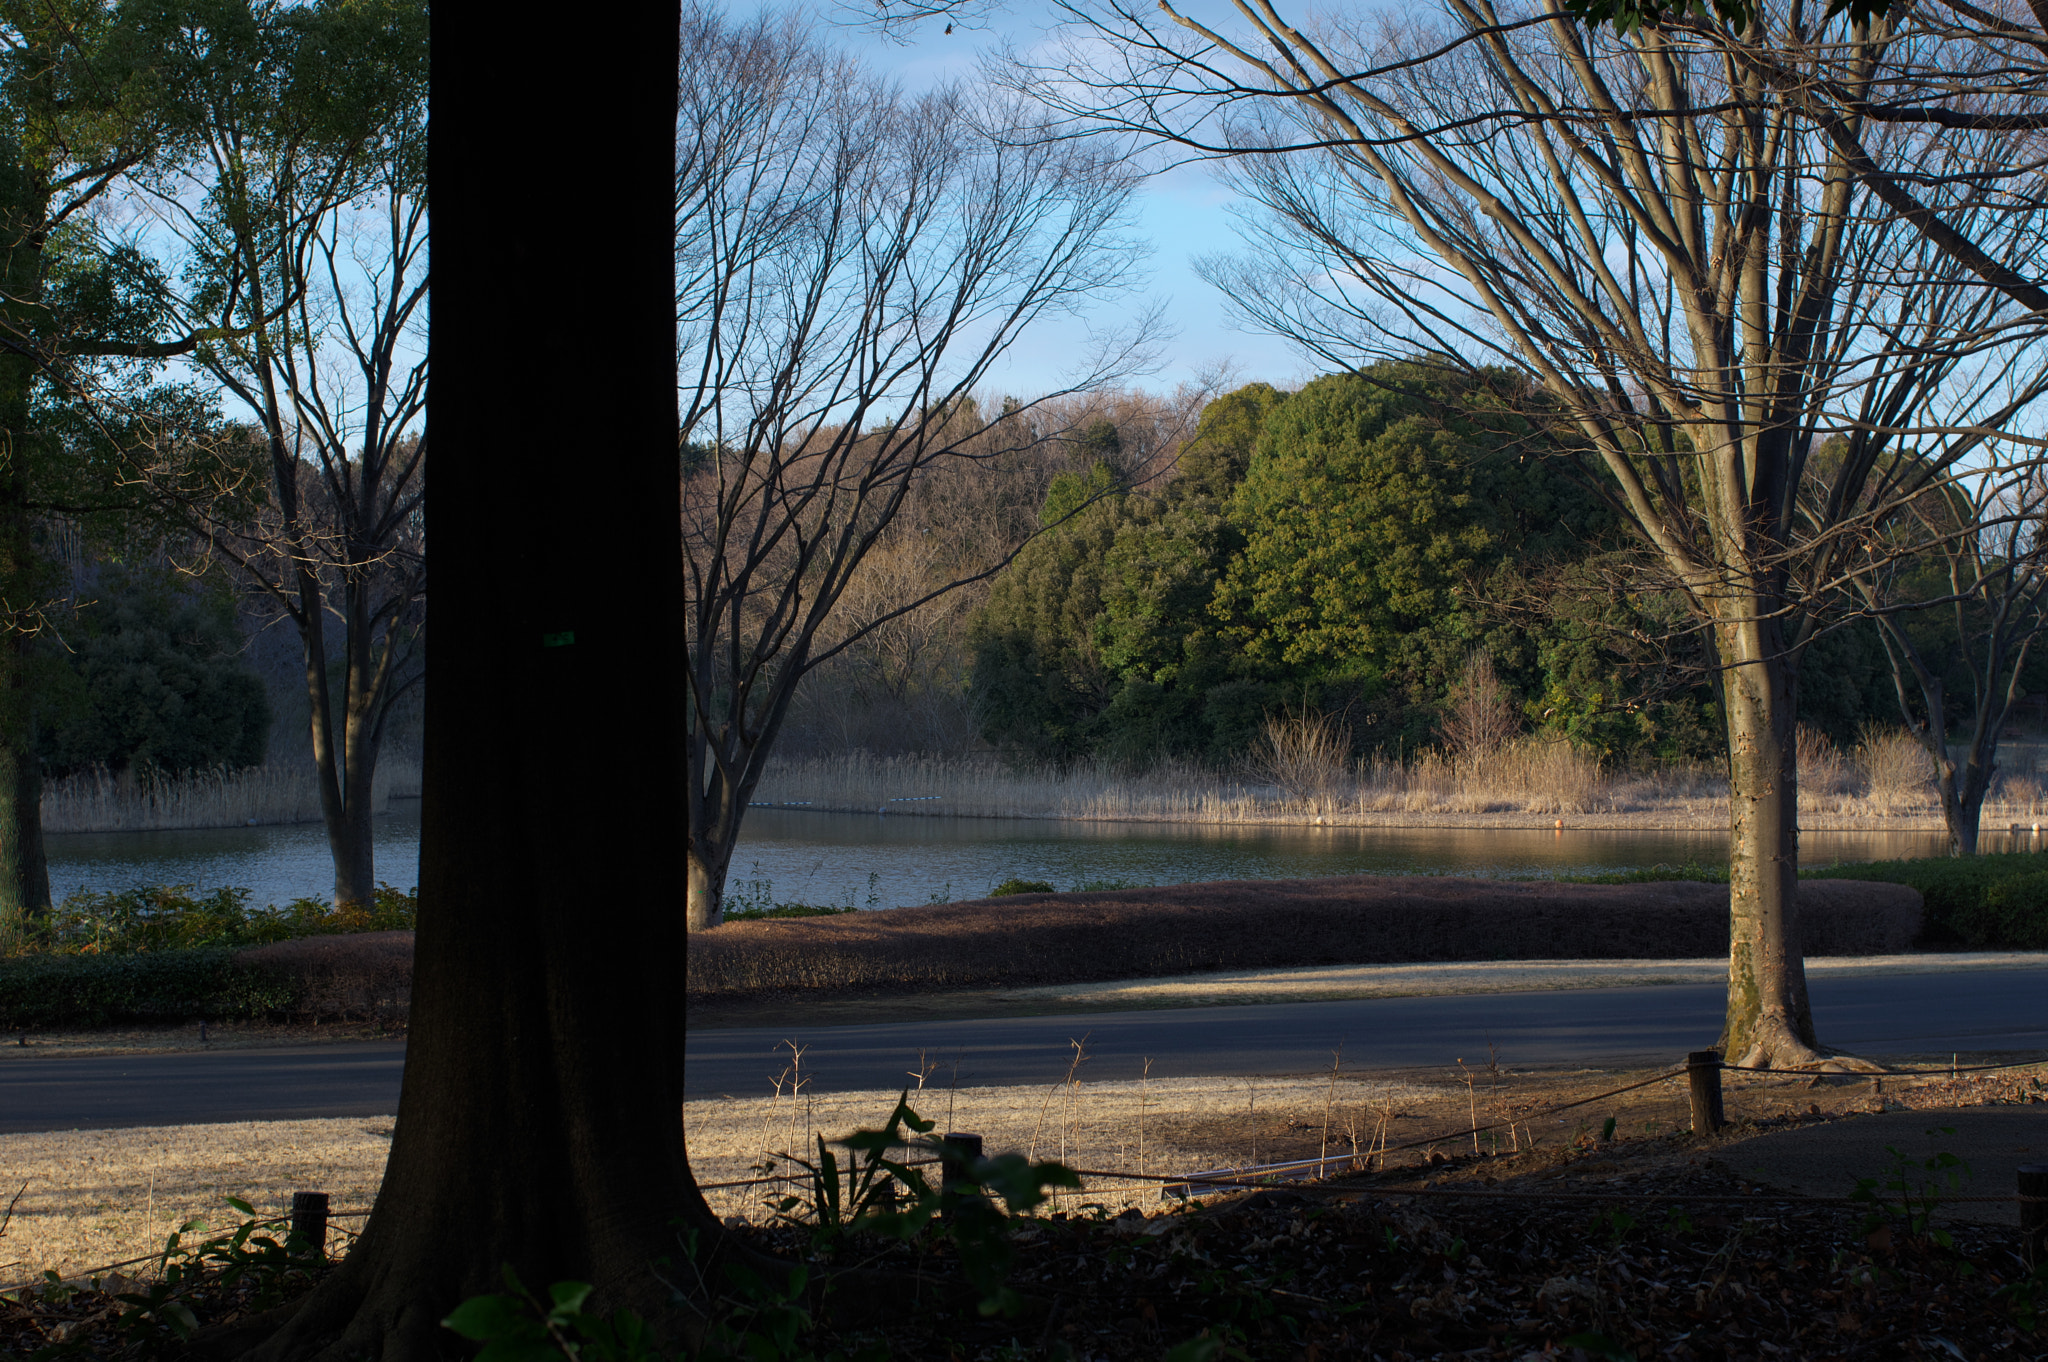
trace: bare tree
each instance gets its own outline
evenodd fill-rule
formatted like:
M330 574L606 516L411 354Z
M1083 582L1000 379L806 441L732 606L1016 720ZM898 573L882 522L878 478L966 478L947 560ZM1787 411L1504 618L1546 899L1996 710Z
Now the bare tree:
M833 625L858 574L925 478L951 461L1008 457L1054 433L1033 428L1033 403L985 414L971 396L1030 324L1116 293L1131 284L1136 249L1119 228L1134 178L1113 153L1043 136L1019 104L980 100L955 87L912 98L821 48L795 15L734 23L698 9L685 15L678 95L676 181L677 316L687 614L688 920L694 929L720 922L724 879L745 809L804 675L869 634L1000 568L1014 550L952 563L943 579ZM1149 321L1142 317L1082 357L1071 391L1105 385L1143 365Z
M2041 530L2048 513L2048 486L2037 460L2025 457L2017 470L1997 460L1909 504L1874 557L1879 565L1853 580L1853 589L1881 631L1902 719L1927 752L1954 856L1976 854L1982 805L1996 773L1998 749L2032 650L2048 626L2048 547ZM1958 665L1968 674L1967 707L1958 740L1951 741L1949 677Z
M1442 725L1444 739L1456 757L1471 771L1513 741L1520 728L1520 718L1504 686L1499 682L1491 656L1483 650L1475 650L1468 658L1452 694Z
M971 665L970 620L988 595L989 581L967 583L906 614L892 614L898 606L1014 553L1039 530L1050 482L1061 473L1087 474L1106 453L1118 484L1153 493L1177 470L1177 459L1223 376L1212 374L1165 394L1133 390L1095 391L1043 402L1028 410L1006 398L1011 420L994 422L977 438L985 450L930 465L884 536L864 560L813 647L836 645L849 632L860 636L806 676L791 712L784 738L819 748L889 752L958 750L976 744L981 716L968 688Z
M2004 230L2013 218L2034 219L2043 203L2041 167L2048 156L2048 7L2037 0L1936 0L1893 7L1878 0L1851 6L1871 13L1844 35L1811 18L1790 28L1791 43L1736 43L1729 53L1747 74L1764 79L1820 131L1861 186L1884 207L1980 280L2034 313L2048 312L2048 292L2039 265L2044 245L2037 227L2016 238ZM1941 173L1929 173L1929 144L1940 146ZM1697 17L1674 17L1665 21L1681 27L1701 27Z
M1063 64L1024 69L1033 89L1088 122L1227 158L1230 180L1268 212L1249 228L1250 258L1211 262L1208 272L1252 321L1330 363L1422 354L1478 383L1502 367L1543 397L1534 410L1631 527L1714 646L1724 704L1731 775L1731 963L1724 1050L1738 1064L1827 1063L1812 1028L1798 932L1795 713L1800 656L1835 585L1867 567L1865 531L1963 465L1988 437L2038 419L2040 323L1890 209L1795 97L1743 59L1760 48L1789 68L1816 66L1804 20L1772 8L1740 36L1710 23L1617 36L1584 30L1556 0L1506 10L1486 0L1442 0L1433 17L1407 12L1376 27L1333 18L1312 31L1289 24L1268 0L1236 0L1247 36L1233 38L1162 5L1163 21L1124 7L1075 12L1081 39ZM2007 253L2040 225L2005 203L1960 206L1970 231ZM1916 165L1933 177L1998 149L1918 138ZM1875 39L1835 24L1825 61L1880 61ZM1835 438L1847 448L1839 461L1811 457Z
M428 204L426 190L426 11L400 6L362 15L370 33L341 28L329 41L338 60L352 41L371 62L344 65L356 86L334 89L327 67L302 56L275 75L283 92L263 101L232 85L204 86L195 122L215 190L197 203L169 184L158 200L162 216L187 244L188 315L227 336L196 348L194 362L249 412L270 474L272 503L256 517L224 519L195 508L209 542L295 627L301 642L311 741L338 903L367 902L375 892L374 793L377 762L394 708L420 680L426 579L422 514L427 446L422 430L427 390Z

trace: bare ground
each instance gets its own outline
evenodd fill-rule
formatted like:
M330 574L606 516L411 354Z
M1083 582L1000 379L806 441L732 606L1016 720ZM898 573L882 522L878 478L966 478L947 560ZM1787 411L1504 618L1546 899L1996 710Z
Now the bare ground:
M1087 1192L1067 1195L1065 1206L1158 1206L1159 1188L1117 1182L1115 1173L1174 1174L1352 1152L1389 1172L1407 1169L1445 1183L1530 1174L1569 1154L1579 1177L1603 1172L1596 1159L1611 1159L1615 1177L1713 1157L1760 1133L1882 1110L1933 1110L2048 1100L2048 1064L1949 1079L1946 1064L1923 1066L1911 1076L1825 1081L1729 1073L1725 1087L1731 1129L1709 1140L1688 1136L1685 1082L1677 1077L1561 1112L1551 1109L1656 1076L1656 1070L1523 1070L1469 1055L1462 1066L1370 1073L1349 1069L1279 1078L1092 1083L1083 1062L1072 1081L1036 1088L951 1088L943 1071L931 1072L909 1101L940 1128L980 1132L990 1153L1014 1149L1101 1174ZM21 1196L0 1240L0 1285L37 1278L47 1268L70 1278L160 1250L165 1237L190 1217L232 1224L225 1197L240 1196L263 1214L281 1213L295 1190L327 1190L338 1213L368 1207L380 1180L392 1121L374 1118L0 1136L0 1196ZM790 1172L786 1155L885 1121L899 1094L884 1091L809 1096L787 1081L779 1094L689 1102L685 1112L693 1163L704 1184L745 1181L769 1164ZM720 1211L760 1223L783 1187L711 1187ZM1370 1160L1374 1150L1413 1145ZM1599 1138L1611 1118L1613 1139Z

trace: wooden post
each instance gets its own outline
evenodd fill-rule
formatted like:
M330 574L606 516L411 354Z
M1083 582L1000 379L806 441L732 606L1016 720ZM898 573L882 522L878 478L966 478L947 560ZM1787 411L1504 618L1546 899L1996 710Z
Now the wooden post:
M981 1159L983 1150L983 1139L979 1134L962 1132L949 1132L942 1136L942 1142L958 1159L950 1159L943 1165L941 1191L947 1205L956 1205L961 1212L971 1207L986 1208L989 1203L984 1195L964 1193L964 1188L974 1184L964 1183L956 1171L958 1160L970 1162Z
M290 1225L290 1233L301 1237L309 1253L324 1260L328 1227L329 1195L323 1192L293 1192Z
M2020 1202L2019 1215L2025 1255L2029 1264L2037 1267L2048 1262L2048 1162L2020 1165L2017 1171L2017 1190L2020 1196L2040 1199Z
M1688 1053L1687 1060L1692 1128L1695 1133L1714 1134L1725 1125L1721 1085L1722 1055L1717 1049Z

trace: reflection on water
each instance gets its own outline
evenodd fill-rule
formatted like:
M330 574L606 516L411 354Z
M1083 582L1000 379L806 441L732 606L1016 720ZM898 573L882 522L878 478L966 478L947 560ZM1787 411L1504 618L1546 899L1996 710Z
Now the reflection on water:
M1592 830L1376 829L1111 823L834 814L755 808L748 816L731 874L733 892L788 901L884 907L981 896L1007 878L1047 881L1062 889L1103 881L1151 884L1368 873L1398 874L1543 875L1726 860L1723 833ZM257 905L332 893L332 861L319 823L239 829L53 835L48 838L53 893L59 898L81 886L103 891L172 883L246 886ZM1802 839L1806 865L1939 854L1945 841L1934 832L1878 833L1808 832ZM377 822L378 877L403 889L418 884L419 801L395 799ZM1984 850L2007 850L2008 834L1985 832Z
M758 897L762 880L772 900L887 907L981 896L1010 877L1049 882L1064 890L1091 881L1167 884L1229 879L1290 878L1363 873L1499 876L1589 873L1684 862L1725 863L1727 838L1723 832L1282 827L973 819L751 809L730 871L733 891ZM1805 833L1802 860L1808 865L1938 854L1945 844L1941 833ZM2003 849L1987 834L1986 850Z
M168 884L195 884L206 890L230 884L250 888L253 904L282 904L301 896L332 896L333 864L322 823L245 828L50 835L46 840L53 896L59 900L78 887L109 891ZM418 884L419 800L394 798L375 824L378 879L406 890Z

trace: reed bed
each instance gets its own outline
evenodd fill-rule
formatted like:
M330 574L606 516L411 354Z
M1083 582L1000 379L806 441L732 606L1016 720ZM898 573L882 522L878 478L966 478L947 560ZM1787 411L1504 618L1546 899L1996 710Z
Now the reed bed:
M269 764L241 770L216 769L175 775L94 770L46 781L42 804L43 828L48 833L128 832L317 822L322 816L317 776L311 766ZM390 754L379 760L374 787L374 808L383 813L392 797L417 797L422 783L419 762L407 756Z
M992 754L880 757L861 752L772 762L754 798L761 804L824 811L1137 822L1378 824L1473 816L1508 823L1576 816L1615 826L1725 828L1728 790L1725 771L1699 763L1613 769L1567 741L1527 737L1470 755L1427 750L1399 761L1345 756L1340 731L1308 728L1289 739L1271 729L1249 758L1229 771L1173 758L1139 769L1099 761L1020 768ZM1940 827L1940 808L1930 760L1914 738L1900 729L1869 731L1846 752L1809 728L1799 733L1800 808L1809 828ZM2009 744L1983 812L1983 828L2038 821L2048 809L2047 787L2031 749Z

